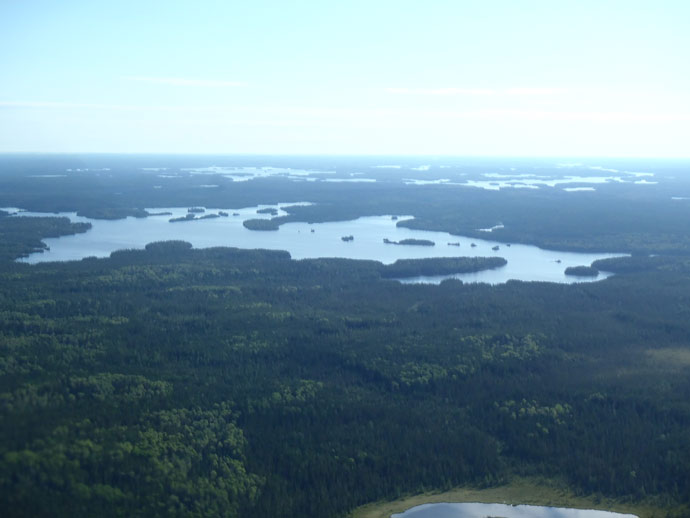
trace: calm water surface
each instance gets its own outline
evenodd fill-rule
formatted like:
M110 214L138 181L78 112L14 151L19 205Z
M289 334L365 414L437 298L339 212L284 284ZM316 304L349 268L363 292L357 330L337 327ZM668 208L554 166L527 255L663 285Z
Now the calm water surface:
M400 514L393 514L391 518L485 518L490 517L513 518L638 518L634 515L595 510L586 510L522 505L514 506L503 504L461 503L440 503L438 504L426 504L414 507Z
M85 233L43 240L51 248L43 253L35 253L21 260L30 263L53 261L78 260L88 256L107 257L114 250L140 248L151 242L176 239L188 241L196 248L224 246L252 249L287 250L294 259L331 257L374 260L389 264L399 259L447 257L501 256L509 262L506 266L492 270L462 275L408 278L404 282L438 283L451 276L466 282L503 283L510 279L567 283L600 280L611 275L603 272L594 278L581 278L564 275L564 270L569 266L588 265L598 259L617 256L621 254L587 254L546 250L534 246L515 244L510 245L490 240L456 236L443 232L414 230L396 226L397 222L410 216L399 216L396 221L390 216L365 217L350 221L311 224L305 223L289 223L282 225L278 231L250 231L241 224L246 219L272 217L256 213L259 208L275 207L283 214L282 208L296 203L286 203L280 205L251 207L226 211L230 217L170 223L169 218L187 215L187 208L165 208L147 209L151 212L169 212L173 214L116 220L94 220L78 216L74 213L62 213L73 221L90 222L93 227ZM413 238L434 241L435 247L383 244L384 238L394 241ZM54 214L22 212L23 216L45 216ZM346 243L340 238L351 235L355 238ZM208 209L207 214L218 213L217 209Z

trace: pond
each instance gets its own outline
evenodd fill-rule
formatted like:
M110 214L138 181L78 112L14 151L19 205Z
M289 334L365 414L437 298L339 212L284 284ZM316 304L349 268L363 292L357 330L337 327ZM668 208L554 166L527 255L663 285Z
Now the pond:
M597 277L582 277L566 276L564 270L570 266L588 265L598 259L618 256L622 254L599 254L552 251L529 245L501 243L493 240L457 236L442 232L415 230L395 225L410 216L392 215L364 217L355 220L323 223L286 223L276 231L252 231L243 226L243 220L259 218L271 218L272 214L256 212L274 207L279 215L285 214L283 208L296 203L286 203L226 210L227 216L171 223L170 219L188 215L188 208L155 208L148 211L159 214L143 218L128 218L116 220L95 220L78 216L74 213L60 213L73 221L90 222L93 228L82 234L43 239L50 249L25 257L22 261L30 263L53 261L78 260L89 256L106 257L115 250L137 248L143 248L148 242L169 240L182 240L190 242L196 248L223 246L251 249L287 250L294 259L334 257L341 258L375 260L389 265L399 259L413 259L437 257L481 257L498 256L507 259L507 265L496 269L461 275L408 278L403 282L438 283L449 276L466 282L503 283L511 279L526 281L541 281L565 283L585 282L603 279L611 275L601 271ZM432 241L435 246L421 246L384 243L384 239L395 242L411 239ZM216 209L207 209L195 216L216 215L221 211ZM54 214L19 212L17 216L54 216Z
M414 507L402 513L393 514L391 518L490 518L494 517L507 518L638 518L634 515L595 510L587 510L524 505L518 505L475 503L439 503L435 504L425 504Z

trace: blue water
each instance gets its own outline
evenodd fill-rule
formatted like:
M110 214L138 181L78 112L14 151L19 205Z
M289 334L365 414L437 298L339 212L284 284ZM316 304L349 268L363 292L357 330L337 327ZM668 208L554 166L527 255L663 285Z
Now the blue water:
M355 220L312 224L304 223L289 223L282 225L278 231L250 231L241 224L246 219L272 217L266 214L257 214L257 210L271 206L259 206L225 211L230 213L229 217L172 223L168 219L187 215L187 208L164 208L148 209L152 212L169 212L173 214L115 220L94 220L78 216L74 213L62 213L73 221L90 222L93 227L85 233L44 240L50 250L33 254L22 260L29 263L52 261L78 260L88 256L106 257L114 250L140 248L153 241L174 240L188 241L196 248L223 246L251 249L287 250L294 259L331 257L374 260L389 264L401 259L440 257L476 257L501 256L509 262L506 266L491 270L451 276L466 282L503 283L511 279L526 281L543 281L564 283L585 282L603 279L611 275L603 272L593 279L565 276L564 271L568 266L590 265L594 260L621 255L617 254L587 254L546 250L530 245L508 244L490 240L456 236L443 232L415 230L396 226L397 221L404 220L408 216L400 215L395 219L390 215L360 218ZM383 239L398 241L411 238L429 240L435 243L434 247L384 244ZM450 276L408 278L405 282L438 283ZM20 213L18 216L53 216L56 214ZM340 238L351 235L355 237L353 241L345 242ZM282 214L281 207L294 204L273 205ZM214 209L208 209L207 214L219 212ZM452 246L447 243L456 243L460 246Z
M514 518L638 518L634 515L616 513L605 511L561 508L523 505L514 506L503 504L464 503L440 503L436 504L426 504L414 507L402 513L393 514L391 518L484 518L491 517Z

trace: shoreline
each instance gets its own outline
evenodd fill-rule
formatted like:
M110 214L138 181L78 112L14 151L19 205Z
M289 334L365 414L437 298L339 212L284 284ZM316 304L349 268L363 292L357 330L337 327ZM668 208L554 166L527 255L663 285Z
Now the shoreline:
M434 503L497 503L513 505L530 505L606 511L635 515L639 518L662 518L668 516L687 516L687 510L680 507L659 507L646 502L629 503L593 495L587 496L577 496L570 490L559 487L552 482L528 478L517 477L504 485L482 489L467 487L461 487L442 492L431 492L403 497L396 500L366 504L355 509L347 516L351 518L390 518L392 514L401 513L418 505Z

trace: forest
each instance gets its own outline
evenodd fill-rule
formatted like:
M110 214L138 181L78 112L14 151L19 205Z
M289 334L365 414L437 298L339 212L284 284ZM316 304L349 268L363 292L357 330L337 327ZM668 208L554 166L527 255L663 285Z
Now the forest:
M561 483L579 494L653 503L671 516L687 516L690 493L690 256L681 253L688 237L649 237L645 227L610 239L633 256L596 262L592 267L617 274L599 283L563 284L512 281L493 286L448 280L438 285L401 284L390 277L468 271L501 266L501 257L382 263L339 259L292 260L287 252L225 248L194 249L183 241L150 243L144 250L121 250L101 259L29 265L14 260L42 247L41 238L89 231L65 218L16 218L1 212L0 227L0 514L14 516L345 517L359 505L425 491L464 486L489 487L519 476L538 476ZM13 184L17 198L8 204L8 190L1 195L7 206L65 210L97 210L103 218L175 205L176 193L162 203L111 204L94 186L90 197L49 200L27 180L5 174L3 185ZM637 215L631 209L603 226L588 246L596 247L611 228L634 228ZM255 201L245 186L245 205L190 202L197 194L184 195L188 206L216 206L228 209L271 201L271 190ZM394 204L395 186L383 213L404 215L413 201ZM496 203L475 216L490 226L487 215L512 195L498 194ZM420 219L419 225L447 228L451 219ZM425 216L442 209L448 194L440 194ZM306 205L293 212L315 215L319 209ZM577 249L577 234L558 238ZM501 209L501 221L523 201ZM327 217L338 219L345 209L342 204ZM688 222L669 226L669 236ZM644 250L675 252L649 255Z

